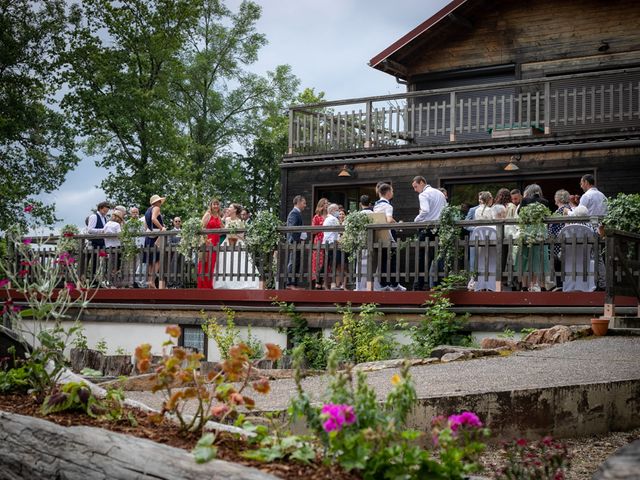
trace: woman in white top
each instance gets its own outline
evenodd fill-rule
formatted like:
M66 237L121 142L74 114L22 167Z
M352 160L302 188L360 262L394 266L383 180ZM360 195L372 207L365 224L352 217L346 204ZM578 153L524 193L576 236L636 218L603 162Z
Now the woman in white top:
M108 254L108 265L107 272L109 272L109 283L112 288L117 283L120 281L119 277L121 262L122 264L122 254L117 247L121 247L121 242L119 238L115 237L105 238L105 244ZM110 219L105 225L103 229L103 234L120 234L122 230L122 224L124 221L124 213L120 210L115 209L112 213Z
M493 213L491 207L493 203L493 197L491 193L487 191L483 191L479 193L478 201L479 199L479 205L475 212L474 220L493 220Z
M335 269L334 280L331 284L331 290L343 290L343 276L342 253L337 247L340 232L336 231L325 231L323 234L322 244L327 246L326 262L327 270L332 269L335 260ZM339 218L340 214L339 206L333 202L327 208L327 216L323 222L323 226L340 226ZM329 276L325 274L325 285L327 285Z

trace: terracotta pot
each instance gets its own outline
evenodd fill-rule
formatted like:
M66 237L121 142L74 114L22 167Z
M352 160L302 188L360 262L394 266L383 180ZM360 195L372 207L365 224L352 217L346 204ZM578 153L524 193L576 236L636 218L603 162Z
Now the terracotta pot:
M591 327L594 335L599 336L605 336L607 333L609 325L609 319L603 318L591 318Z

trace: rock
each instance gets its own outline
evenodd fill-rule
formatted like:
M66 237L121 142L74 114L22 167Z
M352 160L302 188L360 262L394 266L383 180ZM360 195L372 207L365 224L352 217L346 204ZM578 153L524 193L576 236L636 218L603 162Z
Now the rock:
M446 353L439 359L443 363L447 363L459 360L465 360L473 358L471 353L469 352L457 351L459 352L454 352Z
M593 476L593 480L632 480L637 479L640 471L640 440L637 440L619 449L604 462Z
M502 349L506 348L512 351L520 350L524 349L524 344L515 340L511 339L495 338L483 338L480 345L482 349Z
M565 343L591 334L591 328L588 326L567 326L557 325L547 329L542 329L532 332L523 339L523 343L530 345Z
M442 359L443 356L450 353L465 353L467 358L475 358L489 356L499 355L503 347L491 349L474 348L470 347L452 346L443 345L435 348L431 351L431 358L438 358Z
M403 365L405 361L409 362L411 366L429 364L438 362L438 358L418 358L416 359L398 359L379 361L367 362L356 365L353 369L355 371L370 372L393 368L399 368Z

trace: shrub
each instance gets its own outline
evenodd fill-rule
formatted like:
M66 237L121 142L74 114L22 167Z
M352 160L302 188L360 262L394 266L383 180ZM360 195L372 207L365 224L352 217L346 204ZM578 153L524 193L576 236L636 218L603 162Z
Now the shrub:
M222 309L226 318L226 326L220 325L216 317L208 316L201 310L201 317L204 321L202 328L206 336L213 339L220 353L222 359L225 360L229 358L229 353L231 348L242 341L240 331L236 326L235 321L236 311L223 305ZM249 358L253 360L261 358L263 353L262 344L251 334L251 327L249 324L247 333L247 337L243 342L249 349Z
M452 281L447 276L442 284L434 288L431 298L426 304L425 312L419 324L409 329L409 333L412 340L411 349L416 356L425 357L430 355L432 349L439 345L468 345L472 342L470 336L460 334L470 314L459 317L451 309L453 305L448 296L452 288Z
M603 222L605 226L610 229L614 229L634 233L640 233L640 194L627 194L619 193L616 197L608 200L608 210Z
M496 478L500 480L561 480L565 478L565 471L570 467L570 458L566 445L555 441L550 437L545 437L539 441L529 442L523 438L504 445L506 452L507 461L505 467L499 470Z
M254 364L249 357L250 349L243 342L228 349L228 358L223 361L218 371L212 371L206 376L200 374L202 354L189 352L183 348L174 346L172 340L167 340L163 346L162 361L151 378L153 392L162 392L164 399L162 410L156 418L161 421L163 414L168 413L176 417L183 432L203 432L206 423L211 419L222 421L230 415L235 414L240 406L250 410L255 406L255 399L243 394L249 385L257 393L266 394L271 389L268 380L264 377L249 383ZM143 344L136 348L135 355L138 371L143 373L149 370L151 363L151 345ZM277 360L281 355L281 349L275 344L266 344L267 352L264 359ZM185 403L194 399L197 404L195 415L191 416L184 414ZM167 326L166 333L175 340L180 336L180 328L176 326ZM204 439L202 447L207 447L208 440Z
M469 426L469 436L449 433L450 441L440 443L440 456L447 461L441 463L432 458L430 452L419 446L419 439L424 434L406 427L408 416L416 401L416 395L407 363L391 378L392 388L385 401L379 404L374 391L367 383L365 373L359 372L354 379L350 369L340 372L336 370L336 358L332 355L329 365L331 379L323 405L314 405L302 388L300 369L296 370L297 395L289 409L292 419L303 418L311 431L315 433L325 449L327 457L349 471L356 470L366 479L395 478L409 479L436 478L462 478L459 472L467 473L479 470L474 453L483 450L473 430L481 427ZM296 349L295 361L298 367L301 360L300 350ZM473 440L474 445L468 446L469 440Z
M398 348L398 344L393 337L392 327L382 318L384 314L378 310L376 304L362 304L360 313L356 316L352 311L349 303L345 308L339 309L342 316L342 320L334 325L333 335L340 360L356 363L391 359Z

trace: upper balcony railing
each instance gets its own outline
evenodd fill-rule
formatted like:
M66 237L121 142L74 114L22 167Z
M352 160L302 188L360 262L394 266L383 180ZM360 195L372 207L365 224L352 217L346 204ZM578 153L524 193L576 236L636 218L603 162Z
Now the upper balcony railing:
M468 86L445 89L418 91L400 94L352 99L291 107L289 111L289 155L299 155L396 147L405 147L545 135L554 133L575 134L606 130L627 130L640 127L640 67L611 71L559 76L547 78Z

